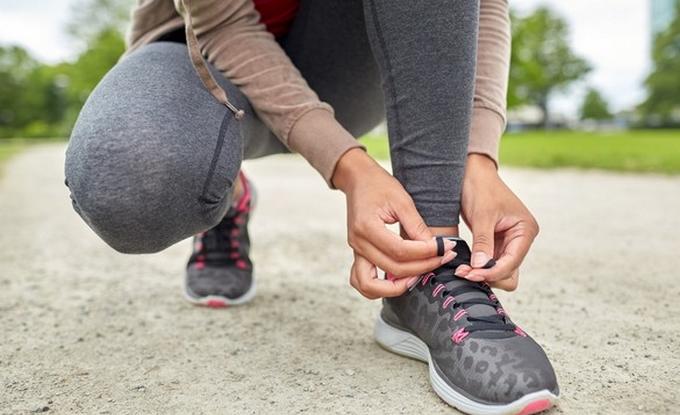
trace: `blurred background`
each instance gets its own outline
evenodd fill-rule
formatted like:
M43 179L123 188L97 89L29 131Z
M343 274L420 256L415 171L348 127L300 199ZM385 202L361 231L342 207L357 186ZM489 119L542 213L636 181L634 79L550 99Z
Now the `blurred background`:
M674 173L680 172L680 0L575 0L567 2L556 0L515 0L511 3L513 26L512 62L508 100L509 122L501 153L502 164L547 168L563 166L617 170ZM0 158L4 158L36 140L63 140L67 138L81 106L98 81L117 60L124 50L124 35L133 0L0 0ZM388 158L384 129L378 129L363 139L372 154L379 158Z

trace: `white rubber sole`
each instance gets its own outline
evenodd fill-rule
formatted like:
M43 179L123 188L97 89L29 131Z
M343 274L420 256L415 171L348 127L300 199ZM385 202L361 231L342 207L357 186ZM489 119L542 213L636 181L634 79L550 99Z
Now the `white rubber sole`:
M201 297L193 293L185 284L184 291L184 297L191 303L195 305L216 308L220 308L241 305L252 301L256 294L256 283L253 275L253 281L251 287L241 296L233 299L221 296L213 295Z
M428 364L429 370L430 382L436 394L447 403L461 411L473 415L531 415L549 409L557 402L558 397L547 390L537 391L508 404L502 405L489 405L474 401L450 387L435 370L428 347L424 342L412 334L394 327L386 323L381 316L378 316L374 332L375 339L382 347L391 352L404 356L419 360Z

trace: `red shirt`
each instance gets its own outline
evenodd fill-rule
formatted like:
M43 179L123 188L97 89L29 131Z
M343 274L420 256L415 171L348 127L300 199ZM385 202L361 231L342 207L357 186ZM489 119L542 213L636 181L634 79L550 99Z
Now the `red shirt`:
M256 10L261 14L261 22L265 24L268 31L278 37L287 34L294 19L299 6L300 0L253 0Z

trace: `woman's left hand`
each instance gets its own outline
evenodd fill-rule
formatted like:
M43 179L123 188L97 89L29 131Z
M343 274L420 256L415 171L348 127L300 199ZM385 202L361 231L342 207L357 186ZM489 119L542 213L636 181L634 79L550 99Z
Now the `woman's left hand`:
M526 207L499 177L494 162L484 155L470 154L467 161L463 184L461 208L462 217L472 231L473 235L471 266L461 265L456 271L456 275L475 281L485 281L495 287L510 291L517 288L519 275L519 268L539 231L539 227L535 219ZM486 269L482 268L492 257L497 262L492 268Z

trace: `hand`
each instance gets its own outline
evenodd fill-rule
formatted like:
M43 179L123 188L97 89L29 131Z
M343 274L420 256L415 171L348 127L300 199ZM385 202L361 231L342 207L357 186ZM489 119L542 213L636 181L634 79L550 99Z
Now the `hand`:
M348 243L354 251L354 263L351 270L350 284L368 299L402 295L420 274L429 271L454 258L453 242L445 240L445 256L437 257L437 246L432 234L417 211L411 198L400 183L361 149L353 149L344 154L338 162L332 180L334 185L345 193L347 201L348 227ZM399 222L409 239L405 239L386 228L385 224L391 224ZM382 280L378 278L376 266L392 274L398 278Z
M472 154L468 156L463 185L461 209L463 218L473 234L471 267L463 265L456 270L456 275L475 281L485 281L495 287L511 291L517 288L519 275L519 268L539 231L538 224L527 208L499 177L492 159L482 155ZM497 261L491 269L481 269L492 257Z

